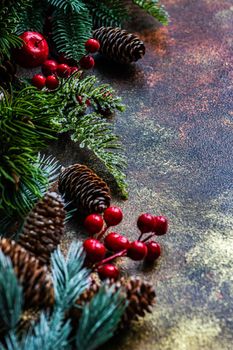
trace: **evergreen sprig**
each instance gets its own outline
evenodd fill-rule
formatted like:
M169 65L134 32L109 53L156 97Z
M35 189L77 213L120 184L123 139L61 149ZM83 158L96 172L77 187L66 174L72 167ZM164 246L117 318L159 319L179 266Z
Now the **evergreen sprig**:
M122 147L118 137L114 134L112 124L106 121L100 113L100 108L113 112L117 109L123 112L124 108L120 98L116 96L114 90L107 84L103 84L97 85L98 81L96 77L91 76L81 79L80 74L71 77L61 88L57 93L61 97L60 112L61 132L71 132L71 137L73 141L78 142L81 148L86 148L92 151L96 156L105 166L107 170L114 178L123 198L127 198L127 188L126 177L124 173L126 166L126 159L121 151ZM93 110L88 114L86 110L86 102L87 98L91 101ZM77 96L81 97L82 103L78 103Z
M71 11L78 13L86 9L86 7L83 1L79 0L47 0L48 3L56 8L63 10L64 12L72 10Z
M76 336L76 345L77 349L82 350L94 350L111 338L116 330L119 323L127 305L125 296L126 295L122 294L122 288L116 292L114 284L111 288L104 285L100 289L98 293L93 297L90 303L85 305L82 311L82 315L79 322L79 327Z
M169 24L168 23L169 16L163 5L161 5L159 0L132 0L134 4L138 5L140 7L144 10L149 14L155 18L160 22L165 25Z
M47 9L45 1L41 0L40 1L36 0L31 0L31 4L24 9L24 11L19 11L18 18L19 18L16 30L16 33L19 35L26 31L36 31L42 33L44 25L46 13L46 9ZM32 12L33 10L33 14L32 16Z
M10 259L3 254L0 249L0 333L4 331L8 331L15 328L20 318L22 311L23 297L22 288L17 279L12 266Z
M83 291L89 287L89 278L90 271L83 266L84 264L85 255L83 250L83 246L81 242L75 243L73 242L70 247L66 259L64 257L59 248L53 253L51 258L53 279L54 288L55 296L55 302L58 307L64 310L69 309L75 302Z

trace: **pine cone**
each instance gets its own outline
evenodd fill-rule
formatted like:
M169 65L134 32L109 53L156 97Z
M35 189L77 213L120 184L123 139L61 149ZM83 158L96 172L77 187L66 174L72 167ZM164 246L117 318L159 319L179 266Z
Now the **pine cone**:
M53 305L54 299L53 289L51 281L48 270L46 266L41 266L39 261L34 257L31 256L25 249L15 242L4 238L0 240L0 248L5 255L10 257L15 272L17 277L23 288L24 294L24 300L26 308L35 307L47 307Z
M0 86L2 86L4 88L9 88L9 87L13 80L16 73L16 65L14 64L8 59L0 56Z
M105 27L101 27L93 32L93 37L100 42L100 52L107 57L115 61L120 63L127 64L138 60L144 56L145 52L145 47L143 42L134 34L128 33L120 28Z
M43 264L49 264L50 260L50 256L52 252L56 249L60 242L62 236L64 232L64 226L65 212L63 202L61 198L57 193L53 192L48 192L35 206L29 214L26 220L24 227L23 232L18 242L23 247L32 254L36 256L39 261Z
M129 325L132 320L136 320L140 317L144 317L146 312L151 312L151 308L155 302L155 292L153 287L151 283L143 281L140 278L132 277L128 280L122 278L117 282L109 281L109 287L115 282L116 291L123 286L126 290L127 298L129 303L122 318L122 321L120 327L123 328ZM84 292L80 297L76 303L78 305L84 305L92 299L94 295L98 292L100 285L94 279L89 289ZM81 310L78 308L73 308L70 315L73 320L74 324L80 318L81 314Z
M111 197L110 196L110 191L106 183L90 169L86 165L76 164L70 166L63 171L60 175L59 180L59 191L64 194L67 201L71 201L82 211L89 214L95 212L102 213L110 204Z

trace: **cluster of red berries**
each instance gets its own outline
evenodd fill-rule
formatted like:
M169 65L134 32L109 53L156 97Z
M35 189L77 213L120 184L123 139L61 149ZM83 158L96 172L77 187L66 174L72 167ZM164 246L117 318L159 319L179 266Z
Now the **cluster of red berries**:
M54 60L50 59L45 61L42 65L41 69L43 74L37 74L33 76L32 80L32 84L39 89L46 87L50 90L54 90L58 88L59 84L59 78L67 78L71 75L79 70L79 66L71 66L63 62L59 63ZM93 67L95 63L94 58L89 55L84 55L79 62L80 67L84 69L89 69ZM99 50L100 45L98 41L94 39L89 39L85 44L86 50L91 53L93 53ZM59 61L68 61L62 55Z
M168 222L165 216L153 216L146 213L139 216L137 222L140 233L138 240L130 242L126 237L115 232L111 232L105 235L107 231L110 227L118 225L123 220L123 214L121 209L117 207L108 207L102 216L98 214L92 214L87 217L84 222L84 225L87 231L91 236L96 235L96 237L86 239L83 244L86 254L88 262L92 265L93 269L97 271L101 279L110 278L117 279L120 273L118 267L110 263L117 258L126 256L136 261L145 260L143 261L153 263L161 255L161 248L158 242L148 240L154 236L164 235L167 231L168 227Z

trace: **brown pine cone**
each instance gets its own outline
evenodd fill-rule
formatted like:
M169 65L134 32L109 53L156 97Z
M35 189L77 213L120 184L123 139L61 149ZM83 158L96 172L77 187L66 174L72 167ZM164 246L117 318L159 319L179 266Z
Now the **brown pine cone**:
M79 210L89 214L97 212L98 213L102 213L106 208L110 206L111 197L110 196L110 191L106 183L90 169L87 166L79 164L74 164L65 169L60 175L59 180L59 191L64 194L67 201L72 201Z
M119 63L127 64L138 60L144 56L145 52L145 47L143 42L134 34L128 33L120 28L105 27L101 27L93 32L93 37L100 42L100 52L108 58L113 60Z
M9 88L9 87L13 80L15 76L16 72L16 65L7 58L0 56L0 86L2 86L4 88Z
M126 290L127 298L129 303L122 318L122 321L120 327L123 328L128 326L132 320L136 320L140 317L144 317L147 312L151 312L152 307L155 302L155 297L156 295L153 287L151 283L143 281L138 277L132 277L128 280L122 278L117 282L109 281L109 287L115 282L116 291L123 286ZM84 305L92 299L94 295L98 292L100 285L94 280L93 280L90 288L83 293L78 300L76 304L80 306ZM73 308L70 315L75 325L81 315L81 309L77 308Z
M18 243L22 246L28 251L32 254L36 256L39 261L43 264L49 264L50 260L51 253L56 249L60 242L64 232L64 226L65 212L63 202L60 195L54 192L47 192L43 198L38 201L38 202L29 214L24 225L23 232L20 237Z
M47 267L45 266L41 266L39 261L34 257L33 257L22 247L14 241L3 238L0 241L0 248L5 255L10 257L16 275L23 288L24 294L24 302L26 308L35 307L47 307L53 305L54 299L53 287L52 284Z

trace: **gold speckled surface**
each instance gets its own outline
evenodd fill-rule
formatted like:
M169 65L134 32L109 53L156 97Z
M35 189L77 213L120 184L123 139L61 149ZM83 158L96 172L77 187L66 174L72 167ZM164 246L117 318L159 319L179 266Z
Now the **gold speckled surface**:
M140 275L154 283L157 294L157 303L153 313L105 346L105 350L201 350L233 350L233 222L232 201L233 197L232 176L233 115L232 94L233 5L232 0L163 0L171 16L170 26L166 28L159 27L148 17L137 17L130 27L138 32L146 44L147 52L145 58L129 69L110 64L101 59L97 60L95 72L103 82L111 82L122 96L124 101L128 107L125 113L115 117L117 131L121 136L126 149L129 164L128 175L130 194L129 201L120 202L126 217L118 230L133 239L138 237L135 224L137 215L144 211L167 215L170 220L169 234L159 239L163 247L163 254L156 266L150 269L129 260L124 268L127 273ZM75 145L63 142L54 146L54 154L58 156L65 165L84 158ZM72 227L66 241L78 236L78 228Z

